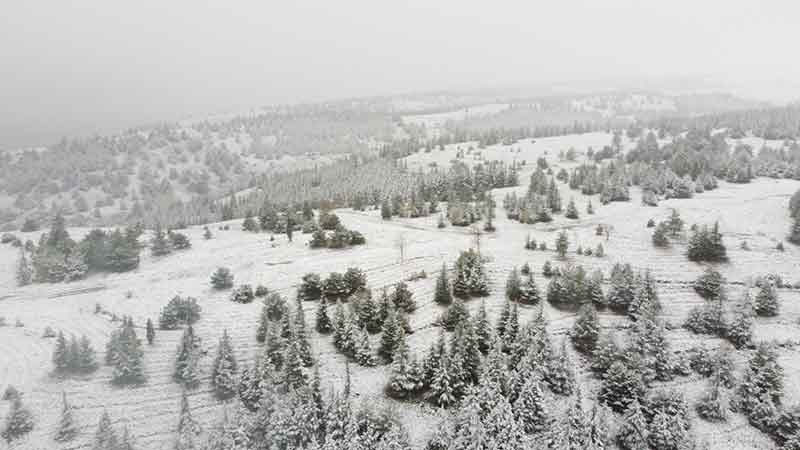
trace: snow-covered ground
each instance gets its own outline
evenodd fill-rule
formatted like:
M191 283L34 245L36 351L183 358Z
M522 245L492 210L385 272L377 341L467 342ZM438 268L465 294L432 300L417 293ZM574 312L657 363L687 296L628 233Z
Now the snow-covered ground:
M67 284L38 284L18 289L13 281L18 249L0 245L0 314L8 324L0 329L0 390L10 383L24 392L24 400L34 411L38 425L30 435L14 445L19 449L87 448L103 408L108 410L115 424L129 424L140 447L154 450L171 448L180 402L180 387L170 379L180 331L158 331L154 346L144 345L148 383L136 388L112 388L109 368L104 366L90 376L61 379L50 376L53 340L41 337L46 325L69 334L88 335L101 359L110 332L118 326L105 315L94 314L96 304L117 315L130 315L141 328L148 317L156 320L160 309L173 295L195 296L204 309L196 328L208 353L204 358L202 386L189 394L194 416L208 426L220 417L224 406L212 398L209 380L211 362L221 330L228 329L241 366L251 365L260 348L254 338L260 302L243 305L228 301L228 292L212 291L207 280L218 265L232 268L236 283L262 284L292 300L300 277L307 272L329 273L356 266L365 270L374 293L424 268L430 278L408 283L420 308L409 317L415 332L407 339L420 358L440 331L431 324L443 310L433 302L435 275L443 262L451 264L460 252L474 244L466 228L436 228L437 217L382 221L378 212L337 211L345 226L360 231L367 237L367 245L341 250L312 250L306 245L309 235L298 235L291 244L284 237L242 232L239 220L229 222L231 229L225 232L212 225L213 240L203 240L201 226L187 229L193 248L155 259L145 249L139 269L125 274L94 275L85 280ZM683 243L667 249L654 249L645 223L652 217L658 222L676 208L688 224L719 221L731 260L718 268L729 281L749 282L757 275L774 271L790 282L800 281L800 248L787 244L785 253L774 250L791 225L786 210L789 196L800 187L797 181L760 179L746 185L721 184L720 189L697 195L694 199L662 201L658 207L641 206L639 190L633 188L631 202L601 205L597 197L592 199L597 214L585 215L587 198L559 183L565 204L573 196L582 215L577 221L558 216L551 224L525 225L507 220L499 207L496 222L497 232L481 238L481 253L489 258L488 269L494 285L486 306L492 319L501 311L506 273L528 261L542 290L547 286L540 269L546 260L556 260L554 251L527 251L522 248L526 234L553 247L556 233L566 227L570 241L570 261L607 272L615 262L629 262L638 268L652 270L659 283L665 319L678 326L692 307L704 301L686 285L675 283L693 281L705 267L687 260ZM389 367L363 368L352 365L353 391L359 401L393 405L412 434L414 446L420 449L437 424L437 410L429 405L401 403L387 399L382 393ZM558 152L573 147L581 153L590 145L597 150L611 141L606 133L592 133L482 150L486 159L528 159L519 187L495 191L498 204L511 189L523 193L535 159L545 153L553 166L578 163L559 163ZM772 449L775 445L738 415L727 423L712 425L695 418L694 431L714 449ZM756 334L759 339L795 339L800 329L800 292L781 289L782 309L779 318L757 320ZM312 331L316 301L303 304L326 390L342 388L345 358L334 351L330 339ZM83 432L77 441L61 448L51 439L59 416L61 391L73 402ZM781 362L786 370L786 404L800 402L800 354L794 349L781 349ZM544 306L556 345L573 322L572 314ZM696 336L678 328L667 333L675 350L705 342L715 346L717 340ZM667 384L683 391L691 403L700 395L707 382L693 375ZM409 166L426 165L433 156L449 162L456 149L410 155ZM600 258L575 255L575 246L594 247L602 242L607 256ZM582 382L597 388L580 356L574 355ZM600 223L614 227L609 239L595 236L594 227ZM394 243L402 233L408 242L404 264ZM605 328L624 322L624 318L605 313L600 316ZM525 322L533 317L537 308L523 308ZM731 287L730 298L738 298L742 287ZM5 416L9 402L0 402L0 418ZM20 238L38 240L38 233L20 234ZM736 352L740 367L748 353ZM75 239L88 230L70 230ZM747 241L750 251L740 250L740 241ZM480 302L473 300L467 306L477 308ZM13 326L17 318L25 327Z

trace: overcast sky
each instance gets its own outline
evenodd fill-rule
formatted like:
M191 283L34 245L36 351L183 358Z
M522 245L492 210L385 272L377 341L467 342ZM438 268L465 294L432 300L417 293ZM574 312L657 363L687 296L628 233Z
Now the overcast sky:
M470 1L466 0L276 0L207 2L200 0L50 0L5 1L0 19L0 148L47 143L64 134L83 134L184 116L244 109L270 103L453 88L487 87L555 80L582 80L624 78L650 79L677 76L705 76L772 93L785 83L800 79L800 59L796 50L800 29L800 7L796 0L671 0L667 1L625 0Z

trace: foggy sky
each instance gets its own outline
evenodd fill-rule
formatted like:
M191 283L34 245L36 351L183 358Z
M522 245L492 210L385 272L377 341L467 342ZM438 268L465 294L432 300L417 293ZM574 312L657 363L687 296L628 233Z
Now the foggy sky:
M209 2L200 0L122 1L111 0L37 1L6 1L0 19L0 148L51 143L60 136L110 131L116 128L277 103L418 91L498 86L535 82L627 78L646 79L679 76L702 76L722 80L755 96L774 95L784 87L795 88L800 77L800 61L796 46L800 32L800 8L795 1L613 0L486 1L450 0L339 0L325 1L277 0Z

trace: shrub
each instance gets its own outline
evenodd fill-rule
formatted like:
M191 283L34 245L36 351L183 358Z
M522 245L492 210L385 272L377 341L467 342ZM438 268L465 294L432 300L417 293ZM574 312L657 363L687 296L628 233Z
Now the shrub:
M219 267L214 273L211 277L211 284L213 288L218 289L227 289L233 287L234 277L229 268L223 267Z
M248 284L242 284L234 290L231 294L230 300L234 302L244 304L249 303L253 301L255 297L252 287Z

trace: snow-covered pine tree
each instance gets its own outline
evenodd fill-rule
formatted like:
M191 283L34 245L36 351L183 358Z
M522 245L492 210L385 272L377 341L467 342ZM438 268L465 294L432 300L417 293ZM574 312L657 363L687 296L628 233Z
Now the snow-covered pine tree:
M445 305L449 305L452 301L452 296L450 288L450 285L447 273L446 264L443 263L439 276L436 281L436 284L434 297L434 301L439 304Z
M110 417L107 411L104 410L100 417L91 449L94 450L116 450L118 447L118 441L116 433L112 427Z
M730 403L727 393L724 389L721 374L718 369L710 381L708 389L698 401L695 408L699 416L704 419L713 422L722 422L726 421L730 412Z
M555 245L556 251L560 258L565 258L568 249L569 243L566 231L562 230L559 234L556 240Z
M509 273L506 283L506 298L510 301L515 302L519 300L521 296L522 292L522 283L518 271L515 266Z
M693 285L694 290L702 297L706 299L715 299L720 295L724 279L722 275L716 270L710 266L705 269L703 274L697 278Z
M166 234L162 228L160 224L156 224L153 237L151 243L151 251L154 256L162 256L171 253L172 247L168 239Z
M560 351L552 355L547 362L547 370L545 374L545 380L552 391L557 394L566 396L570 395L574 392L576 385L574 366L566 348L566 339L562 343Z
M473 317L473 326L475 333L477 346L481 353L485 354L488 353L491 343L492 336L491 331L491 327L488 318L486 308L485 301L481 301L481 304L476 315Z
M213 288L219 290L223 289L227 289L233 287L234 281L234 277L229 268L223 267L218 267L214 273L212 274L210 282Z
M445 335L441 330L438 339L436 343L432 344L430 348L423 364L423 376L422 378L424 386L429 387L433 382L433 378L447 350L446 346Z
M508 322L511 311L511 302L507 301L504 303L497 320L495 328L495 333L498 338L502 339L505 334L505 327Z
M589 421L586 413L583 408L583 399L579 388L571 405L567 410L565 414L551 431L550 442L552 448L567 450L583 450L589 448Z
M747 292L742 300L737 303L734 307L727 327L726 338L738 349L748 346L752 341L752 330L755 314L749 292Z
M755 298L755 311L758 316L767 317L773 317L778 315L780 307L780 303L777 291L772 283L765 281L760 283L759 282L758 291Z
M534 434L543 432L550 428L551 420L549 411L541 384L541 378L539 374L534 371L534 376L528 377L525 381L519 395L513 403L514 414L526 433Z
M569 219L577 219L579 218L579 214L573 198L570 198L570 199L567 206L565 214L565 217Z
M470 319L469 312L461 298L456 297L452 303L442 315L439 321L440 323L446 330L451 331L455 329L459 324Z
M319 303L318 308L316 312L316 318L315 329L321 334L327 334L333 331L333 326L327 311L327 301L323 299Z
M136 334L132 320L125 319L121 328L116 335L112 333L111 348L113 351L111 362L112 366L112 383L121 385L141 383L145 381L143 354L142 345Z
M376 358L372 350L369 340L369 334L364 326L357 332L356 341L356 345L355 358L358 364L362 366L369 367L375 366L377 363Z
M226 400L231 398L236 394L237 380L237 362L232 348L230 339L227 333L227 330L223 330L223 334L219 342L217 351L212 370L212 377L211 381L216 397L221 400Z
M388 362L393 362L394 354L397 349L405 339L405 333L398 320L397 313L394 308L390 308L387 316L383 324L379 350L379 354Z
M277 371L281 370L285 361L284 353L286 348L286 341L281 335L277 326L271 326L268 330L265 347L264 348L264 364L270 364L272 369Z
M188 402L186 391L184 390L181 395L181 404L175 442L175 450L199 450L198 437L201 431L200 426L192 417Z
M186 388L195 388L199 383L199 376L198 369L200 345L199 340L195 335L193 327L190 324L184 331L178 348L174 367L173 378L176 382L180 383Z
M634 399L628 405L623 414L624 420L617 433L616 440L619 447L623 450L649 450L648 441L649 443L649 433L646 419L643 413L642 407L638 400Z
M640 399L644 393L645 389L640 376L619 360L611 364L604 377L601 386L598 396L599 401L607 405L615 411L620 412L624 411L632 401Z
M92 372L98 368L98 363L96 359L96 355L87 336L83 335L79 341L77 353L73 356L74 360L74 364L78 371L85 373Z
M453 359L457 362L460 368L462 377L461 380L464 385L478 383L481 369L481 360L474 328L470 321L464 321L458 325L451 339L450 351Z
M135 450L134 442L134 438L130 435L129 429L126 424L123 428L122 438L121 436L116 450Z
M57 371L64 371L70 369L70 358L67 340L62 331L59 331L56 340L52 357L52 360Z
M152 321L149 317L146 322L146 337L148 344L152 345L155 339L155 329Z
M62 409L54 439L59 442L68 442L75 438L78 433L78 427L73 412L73 407L67 400L66 393L62 391Z
M304 367L311 367L314 363L311 346L306 332L306 327L305 314L302 307L302 303L298 301L296 307L295 314L293 318L294 326L294 338L297 343L300 356Z
M448 407L454 404L457 400L457 396L462 387L462 383L457 374L458 369L453 363L448 353L444 352L441 360L433 376L433 379L430 388L430 392L426 395L436 406Z
M308 378L303 369L303 363L298 342L294 337L288 343L285 358L285 363L284 367L286 383L294 389L300 389L308 385Z
M387 388L387 393L390 397L402 399L419 392L423 387L422 374L418 363L414 357L410 356L407 346L404 341L395 353L395 357L391 367L391 371Z
M519 312L517 302L512 302L509 314L506 318L506 322L503 328L504 331L502 335L503 345L505 351L512 351L515 342L520 329L519 320Z
M265 342L270 323L268 316L269 308L265 298L265 300L263 303L259 317L258 326L256 332L256 341L260 343Z
M9 443L29 433L34 427L34 418L32 413L22 402L21 396L17 395L11 401L11 406L6 417L2 431L0 435Z
M16 281L19 286L25 286L31 284L33 280L33 269L32 265L30 261L27 257L24 249L20 249L20 254L17 265L16 276Z
M532 305L538 303L541 299L541 294L537 285L534 278L533 274L529 273L526 279L522 284L520 288L520 294L518 299L519 303L527 305Z
M597 344L599 333L599 322L595 308L590 302L580 307L577 318L574 323L570 334L570 338L573 344L578 351L588 354L592 354Z

